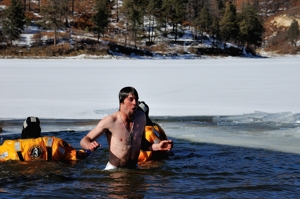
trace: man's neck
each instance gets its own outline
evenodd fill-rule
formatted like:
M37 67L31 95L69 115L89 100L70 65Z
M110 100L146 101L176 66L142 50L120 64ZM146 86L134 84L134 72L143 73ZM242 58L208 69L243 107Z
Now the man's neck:
M120 110L121 111L119 111L122 116L123 117L125 122L128 123L130 123L134 121L134 116L136 115L132 114L134 115L129 115L129 114L125 112Z

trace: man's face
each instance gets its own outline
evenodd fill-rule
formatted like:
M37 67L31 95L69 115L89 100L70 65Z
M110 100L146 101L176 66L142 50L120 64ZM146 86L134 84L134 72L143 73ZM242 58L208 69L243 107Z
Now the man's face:
M130 93L127 98L125 98L123 105L124 103L124 107L125 109L128 114L129 115L131 115L135 114L136 110L137 110L138 100L135 96Z

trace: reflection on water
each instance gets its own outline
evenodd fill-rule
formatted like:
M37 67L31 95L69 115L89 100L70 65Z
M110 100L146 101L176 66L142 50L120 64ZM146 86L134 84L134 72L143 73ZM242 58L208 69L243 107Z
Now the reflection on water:
M108 159L108 151L105 137L99 138L103 147L92 154L87 159L74 162L20 162L16 161L0 162L0 198L94 198L297 198L300 190L300 155L296 153L287 153L260 148L202 142L203 140L213 139L223 141L238 138L252 140L260 143L260 139L278 140L289 143L289 138L298 139L294 135L298 127L285 125L283 129L279 124L269 126L265 125L246 124L242 125L229 123L220 125L213 124L206 121L184 121L172 120L160 121L170 138L174 140L174 155L165 160L159 161L152 161L140 164L138 169L132 170L103 171ZM52 129L44 134L62 137L73 146L80 148L79 141L88 131L84 124L78 124L74 120L67 123L59 124L54 122ZM0 137L7 139L18 136L18 132L13 132L14 126L6 131ZM77 129L73 131L56 131L63 128ZM51 121L46 124L51 126ZM4 134L9 131L12 134Z
M135 197L143 198L144 194L138 194L138 191L141 190L145 189L145 184L144 186L145 180L143 176L144 175L138 175L134 172L130 171L125 171L121 172L111 172L108 177L109 179L107 186L108 196L112 198L120 198L124 197L129 198L134 196Z

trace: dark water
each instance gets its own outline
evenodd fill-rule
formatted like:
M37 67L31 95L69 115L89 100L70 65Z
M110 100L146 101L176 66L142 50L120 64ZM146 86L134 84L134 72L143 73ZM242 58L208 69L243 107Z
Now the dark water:
M209 121L196 122L188 118L184 120L157 118L158 123L164 128L168 135L174 142L174 155L165 160L157 161L152 161L139 165L139 169L134 170L102 171L108 159L108 152L105 136L99 139L104 146L86 159L75 162L20 162L14 161L0 162L0 198L119 198L300 198L300 155L296 153L289 153L265 149L242 146L236 146L225 144L215 144L198 141L196 138L202 137L202 132L206 131L214 137L210 132L228 132L224 139L233 133L236 138L239 134L253 135L253 132L260 132L260 135L267 134L274 138L274 134L288 128L288 133L284 133L285 137L293 131L295 136L293 139L297 139L298 125L284 125L272 124L265 125L257 124L225 125L216 124ZM44 135L53 135L64 139L76 148L80 148L79 141L97 122L89 121L66 120L62 121L54 120L41 120ZM1 139L13 139L19 136L22 120L1 121L4 131L0 135ZM256 133L257 140L262 139ZM181 136L175 132L181 132ZM284 140L280 136L279 140Z

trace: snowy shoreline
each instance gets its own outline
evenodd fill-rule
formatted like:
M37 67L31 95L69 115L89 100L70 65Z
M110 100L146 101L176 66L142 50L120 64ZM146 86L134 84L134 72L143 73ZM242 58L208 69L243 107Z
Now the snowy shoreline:
M249 59L247 58L254 59L262 59L283 58L296 58L300 57L300 55L285 55L270 53L263 53L257 56L211 56L203 55L199 56L189 55L167 56L155 56L151 57L147 56L125 56L107 55L103 56L91 55L82 54L77 56L0 56L0 60L18 59L25 60L51 60L51 59L55 60L74 59L95 60L191 60L196 59L194 60L215 59Z

